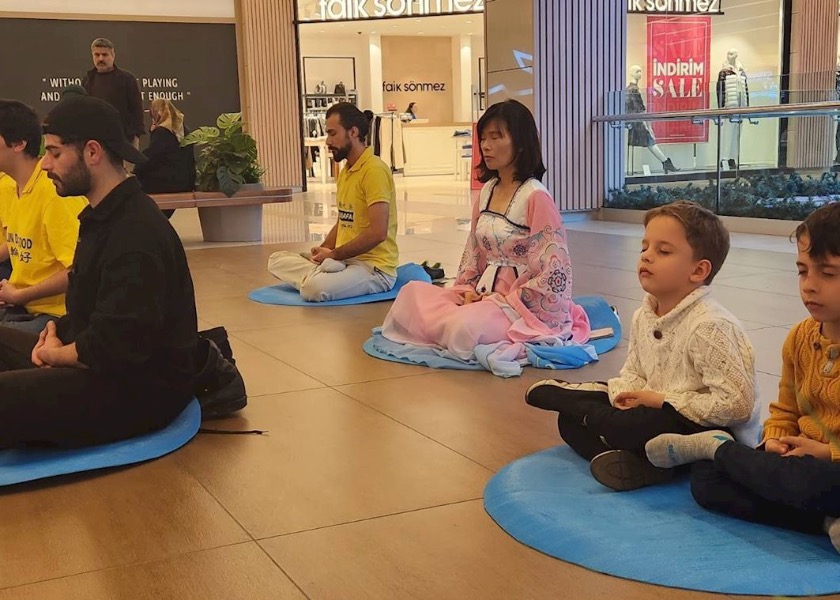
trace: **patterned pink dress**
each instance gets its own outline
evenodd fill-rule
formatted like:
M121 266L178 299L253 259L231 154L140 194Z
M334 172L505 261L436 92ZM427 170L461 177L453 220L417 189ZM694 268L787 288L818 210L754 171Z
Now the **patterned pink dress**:
M544 186L533 178L520 186L503 215L490 211L489 207L496 180L486 183L473 207L471 231L453 288L444 288L421 282L411 282L401 290L382 326L382 337L397 343L442 348L463 360L473 359L475 346L503 342L514 344L548 342L585 343L589 340L590 327L587 314L572 301L572 269L562 220L552 198ZM464 295L468 290L486 295L481 301L464 305Z

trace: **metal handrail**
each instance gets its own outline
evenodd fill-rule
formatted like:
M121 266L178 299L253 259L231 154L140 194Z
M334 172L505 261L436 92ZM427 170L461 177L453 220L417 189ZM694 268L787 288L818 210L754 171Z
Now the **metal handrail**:
M815 116L837 116L840 112L840 102L835 101L828 102L802 103L768 106L761 106L715 109L706 109L691 111L661 112L657 113L629 113L613 115L600 115L593 117L593 122L601 122L616 123L632 121L696 120L714 120L726 118L736 118L740 117L749 118L801 116L804 112Z

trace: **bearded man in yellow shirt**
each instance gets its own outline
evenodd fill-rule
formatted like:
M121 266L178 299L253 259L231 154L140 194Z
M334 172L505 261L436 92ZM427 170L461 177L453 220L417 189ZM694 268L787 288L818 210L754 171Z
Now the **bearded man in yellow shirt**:
M399 254L396 240L397 222L395 186L391 170L365 143L370 125L366 116L354 104L336 103L326 113L327 145L336 161L347 161L337 180L337 198L338 220L320 247L313 247L307 256L286 252L275 252L269 259L268 270L276 277L298 289L304 301L322 302L389 291L395 285Z
M38 156L41 143L41 125L35 112L23 103L12 100L0 100L0 171L5 172L15 183L14 191L4 194L1 216L4 235L0 249L0 261L11 259L12 273L9 279L0 280L0 325L40 333L48 322L66 314L65 301L69 270L72 264L77 242L79 225L78 215L88 202L82 197L59 198L53 183L41 168Z

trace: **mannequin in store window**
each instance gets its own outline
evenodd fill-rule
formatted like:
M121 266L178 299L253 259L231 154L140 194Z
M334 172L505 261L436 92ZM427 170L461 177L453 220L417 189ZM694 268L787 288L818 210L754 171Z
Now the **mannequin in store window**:
M716 88L719 108L733 108L746 107L750 106L748 80L745 69L739 58L739 51L733 48L727 52L727 56L718 75ZM725 120L721 130L722 141L721 160L723 165L735 170L739 164L740 150L741 123L735 123Z
M630 126L628 143L632 147L640 147L647 148L662 164L665 173L680 171L656 143L650 123L646 122L635 122ZM626 112L630 114L646 113L646 106L639 89L639 82L642 76L642 69L639 65L630 66L629 75L631 80L627 87L625 96Z

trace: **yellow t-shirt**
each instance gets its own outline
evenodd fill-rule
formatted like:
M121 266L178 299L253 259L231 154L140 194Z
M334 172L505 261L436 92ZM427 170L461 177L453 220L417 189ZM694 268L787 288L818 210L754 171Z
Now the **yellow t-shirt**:
M368 207L379 202L389 202L389 218L387 239L368 252L353 258L363 261L389 275L395 276L399 258L399 254L396 241L397 223L395 186L390 168L378 157L374 155L371 148L367 148L351 168L345 167L339 175L337 182L337 203L339 214L339 223L336 246L340 247L354 239L370 226Z
M72 265L78 238L79 223L78 215L88 202L84 197L59 197L53 183L42 169L39 162L35 170L19 196L15 193L2 215L6 242L8 247L13 269L9 282L19 289L24 289L41 282ZM61 317L66 313L64 293L39 299L24 305L30 314L47 314Z
M16 182L8 175L6 173L0 172L0 228L5 229L5 214L8 206L16 195ZM2 239L6 239L4 235Z

